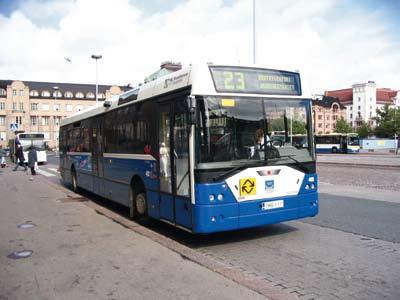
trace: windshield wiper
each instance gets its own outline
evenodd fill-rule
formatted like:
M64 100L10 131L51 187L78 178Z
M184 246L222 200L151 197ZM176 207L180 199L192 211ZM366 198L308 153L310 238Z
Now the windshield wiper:
M295 155L286 155L284 156L280 156L280 158L287 158L285 157L292 159L290 160L294 161L297 166L303 171L307 173L308 172L308 168L301 162L294 158L292 157Z

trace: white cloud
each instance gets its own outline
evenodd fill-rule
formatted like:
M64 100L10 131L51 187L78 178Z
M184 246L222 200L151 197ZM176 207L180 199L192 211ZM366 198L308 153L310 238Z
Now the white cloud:
M90 57L93 53L101 53L103 58L99 63L99 79L101 83L115 84L137 83L158 68L160 62L168 59L181 61L185 64L207 61L218 63L252 63L252 0L238 0L225 7L223 0L192 0L176 4L172 9L150 15L146 14L130 0L98 1L83 0L71 1L37 2L29 0L24 7L7 18L0 15L0 78L9 79L78 82L94 82L95 63ZM304 1L283 0L278 2L257 0L257 62L266 66L270 65L293 69L299 68L309 75L312 92L322 92L326 89L345 88L358 81L375 80L381 86L400 89L400 79L398 73L400 69L399 40L395 40L385 25L383 13L361 8L340 5L333 1ZM71 57L72 65L66 62L63 57Z

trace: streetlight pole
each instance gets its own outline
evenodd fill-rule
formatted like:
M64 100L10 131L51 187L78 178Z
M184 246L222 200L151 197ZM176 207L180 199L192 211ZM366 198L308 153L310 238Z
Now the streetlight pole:
M255 26L255 0L253 0L253 64L257 63L256 62L256 38L255 29L256 31Z
M56 145L56 141L55 128L56 126L55 121L58 116L59 115L55 114L55 118L53 115L53 120L51 122L52 126L51 135L53 136L53 140L55 144L53 145ZM57 104L56 102L57 98L57 95L59 91L59 87L57 86L55 86L53 87L54 91L54 101L53 110L54 112L54 108ZM58 111L58 110L59 109L55 110Z
M96 105L98 102L98 72L97 61L102 58L102 55L94 55L94 54L90 56L92 57L90 58L95 59L96 63Z

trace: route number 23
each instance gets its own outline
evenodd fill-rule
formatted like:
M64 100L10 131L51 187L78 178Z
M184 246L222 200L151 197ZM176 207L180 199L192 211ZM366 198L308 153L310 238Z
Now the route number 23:
M245 90L244 74L240 72L232 72L226 71L222 74L224 74L224 85L226 89L231 90Z

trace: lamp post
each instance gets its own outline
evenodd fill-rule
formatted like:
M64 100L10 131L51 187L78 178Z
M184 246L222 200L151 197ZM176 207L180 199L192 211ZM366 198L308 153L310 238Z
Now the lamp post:
M96 63L96 103L98 103L98 72L97 61L102 58L102 55L94 55L94 54L90 56L92 57L90 58L95 59Z

